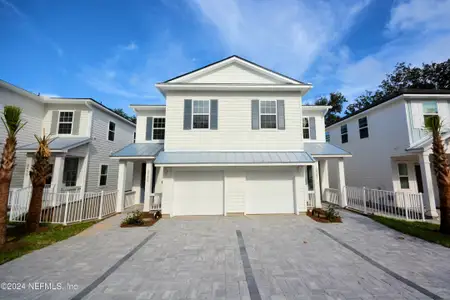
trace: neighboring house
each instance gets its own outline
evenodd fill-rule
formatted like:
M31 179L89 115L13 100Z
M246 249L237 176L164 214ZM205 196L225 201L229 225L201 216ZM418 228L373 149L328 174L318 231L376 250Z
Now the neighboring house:
M131 105L137 115L137 127L136 142L113 154L110 158L120 160L117 211L122 211L125 197L126 165L130 162L134 162L133 187L135 194L135 203L144 202L144 211L159 207L155 195L162 195L161 208L163 215L208 215L289 213L305 212L308 206L320 207L322 190L328 187L328 161L336 160L340 168L340 189L345 185L343 158L351 154L325 142L324 115L330 107L322 106L302 106L302 98L312 86L267 69L236 56L233 56L156 85L165 98L167 105Z
M431 146L430 134L424 128L425 119L434 115L439 115L444 122L444 129L443 138L448 146L450 135L450 90L413 90L403 91L355 114L346 117L342 120L327 127L330 142L352 153L353 157L345 159L346 169L346 183L351 186L361 186L385 190L419 192L424 194L424 202L428 216L437 217L436 207L439 207L439 196L435 176L430 162ZM333 168L329 171L333 173Z
M133 135L135 131L135 124L125 119L92 98L54 98L42 97L17 87L4 81L0 81L0 109L7 105L14 105L23 109L22 117L27 123L18 136L18 145L16 157L16 165L13 175L11 188L27 187L31 185L29 174L33 159L33 155L37 149L37 144L34 135L50 134L54 140L50 145L52 156L50 161L53 169L52 176L46 181L54 192L73 190L84 192L94 192L102 190L114 190L117 186L118 162L109 159L109 155L133 141ZM4 142L6 134L3 124L0 124L0 140ZM132 166L126 170L132 175ZM127 184L131 187L131 181Z

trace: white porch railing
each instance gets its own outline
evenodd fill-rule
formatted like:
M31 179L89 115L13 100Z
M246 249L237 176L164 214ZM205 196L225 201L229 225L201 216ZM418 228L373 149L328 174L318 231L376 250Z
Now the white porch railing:
M83 195L79 192L51 193L52 192L44 193L41 213L40 222L45 223L51 223L66 224L95 219L101 219L115 212L115 208L117 195L117 191L103 192L93 193L84 193ZM18 193L12 192L11 208L9 218L11 222L25 222L27 217L31 195L31 188L28 197Z
M61 192L71 192L75 193L76 192L80 192L81 190L81 186L66 186L61 188ZM57 192L59 191L54 191Z
M329 188L325 188L324 191L324 201L332 204L339 205L340 203L340 191L337 189Z
M135 202L135 199L136 191L126 191L125 194L124 208L127 208L133 206Z
M313 191L307 191L306 206L308 208L313 208L315 203L315 192Z
M150 194L150 210L161 210L161 203L162 193L154 193Z
M366 214L372 214L389 216L409 220L425 220L425 214L423 202L423 198L421 193L400 192L373 189L369 189L364 187L354 187L346 186L345 191L347 198L347 206Z

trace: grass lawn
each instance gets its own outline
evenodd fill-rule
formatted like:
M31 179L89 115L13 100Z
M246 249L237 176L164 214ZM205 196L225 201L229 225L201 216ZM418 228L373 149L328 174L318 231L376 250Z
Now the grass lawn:
M439 232L439 225L426 222L413 222L389 218L378 216L371 216L372 219L391 228L406 234L420 238L427 241L439 244L446 247L450 247L450 235L445 235Z
M62 240L66 239L77 234L96 223L96 221L90 221L92 222L87 222L64 226L63 225L49 224L42 224L38 232L29 234L25 232L24 224L20 224L14 228L8 228L7 244L2 248L0 248L0 264L2 264L38 249L40 249Z

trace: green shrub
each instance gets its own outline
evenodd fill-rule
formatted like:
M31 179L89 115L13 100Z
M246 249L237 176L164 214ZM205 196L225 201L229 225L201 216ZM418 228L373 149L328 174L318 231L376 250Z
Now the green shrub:
M126 218L122 221L122 224L129 225L141 225L144 223L143 218L143 213L137 210L135 211L134 211L130 214L128 214Z
M329 221L333 222L335 221L340 217L338 212L335 210L334 206L331 205L330 204L325 212L325 216Z

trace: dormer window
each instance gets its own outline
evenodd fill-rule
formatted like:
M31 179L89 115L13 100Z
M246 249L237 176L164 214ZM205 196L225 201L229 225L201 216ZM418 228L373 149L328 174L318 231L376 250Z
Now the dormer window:
M59 115L58 134L72 134L73 116L73 112L71 111L61 111L60 110Z

